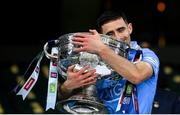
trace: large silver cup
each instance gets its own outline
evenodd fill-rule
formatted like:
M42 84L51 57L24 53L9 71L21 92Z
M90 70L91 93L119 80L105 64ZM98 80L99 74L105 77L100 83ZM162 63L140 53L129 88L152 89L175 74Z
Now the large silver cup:
M79 47L72 44L73 33L69 33L71 34L66 34L62 36L61 36L56 40L51 43L46 43L44 46L44 50L47 57L51 59L55 59L58 60L58 70L60 75L66 80L67 76L66 72L68 67L75 64L75 69L78 70L87 65L90 65L90 69L95 68L96 68L96 70L99 75L99 79L101 79L106 75L110 75L113 71L113 69L104 62L102 61L100 57L95 54L88 53L86 52L82 52L78 53L73 51L74 47ZM57 109L60 110L64 111L65 113L82 114L105 114L107 113L106 109L103 104L98 98L97 96L97 92L95 84L94 85L90 85L82 88L79 90L79 92L67 99L58 102L56 106ZM109 36L105 35L101 35L101 40L112 49L119 55L123 56L123 57L127 58L127 54L129 47L129 45L124 42L113 39ZM54 56L48 53L49 44L54 45L58 47L59 52L58 56Z

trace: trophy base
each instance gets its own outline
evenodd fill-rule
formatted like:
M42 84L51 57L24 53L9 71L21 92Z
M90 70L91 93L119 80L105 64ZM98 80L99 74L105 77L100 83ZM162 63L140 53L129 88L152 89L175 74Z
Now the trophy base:
M56 107L57 109L62 111L66 113L75 114L107 114L107 111L103 104L101 103L94 97L86 96L88 95L78 94L80 95L75 95L66 100L61 101L57 103Z

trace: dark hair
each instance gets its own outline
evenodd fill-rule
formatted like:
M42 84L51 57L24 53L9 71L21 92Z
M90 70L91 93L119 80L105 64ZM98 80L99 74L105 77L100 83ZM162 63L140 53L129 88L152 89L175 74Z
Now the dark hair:
M115 20L121 18L127 23L128 23L127 17L126 16L124 12L117 10L119 11L109 10L107 11L106 11L100 15L100 16L97 20L97 30L100 31L101 30L101 26L106 23L110 21Z

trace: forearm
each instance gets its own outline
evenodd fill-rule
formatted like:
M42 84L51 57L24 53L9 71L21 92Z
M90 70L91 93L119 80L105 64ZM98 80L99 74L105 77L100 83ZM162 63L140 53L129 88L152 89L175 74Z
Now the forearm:
M126 78L126 79L134 84L136 84L140 82L142 80L138 79L142 77L140 77L140 72L136 66L132 63L123 57L120 56L114 53L114 51L110 49L110 48L106 46L107 47L104 47L100 48L99 52L98 53L101 58L108 64L118 73L122 76Z
M65 99L71 96L73 90L67 88L65 83L64 83L60 85L59 84L59 88L58 97L61 99Z

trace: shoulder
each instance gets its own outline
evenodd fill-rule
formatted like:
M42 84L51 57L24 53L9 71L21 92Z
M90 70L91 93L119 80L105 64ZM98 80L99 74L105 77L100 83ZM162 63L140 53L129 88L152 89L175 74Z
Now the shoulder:
M136 41L131 41L130 45L132 49L139 50L143 51L142 52L142 60L140 61L146 61L151 63L149 64L159 65L159 59L157 55L156 55L154 51L148 48L142 48L138 45Z
M157 55L156 56L155 52L148 48L141 48L143 56L142 54L142 60L145 61L151 62L151 63L155 65L159 65L159 59Z
M142 48L138 45L136 41L132 41L130 45L131 47L132 48L136 50L141 50L142 52L142 59L139 61L143 61L149 63L152 67L155 73L158 73L159 69L159 66L160 62L158 57L154 51L148 48Z
M154 75L157 76L158 76L159 69L160 63L158 56L156 55L154 51L153 51L148 48L144 48L140 49L142 50L142 60L141 61L149 63L152 67Z

